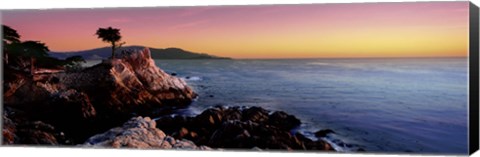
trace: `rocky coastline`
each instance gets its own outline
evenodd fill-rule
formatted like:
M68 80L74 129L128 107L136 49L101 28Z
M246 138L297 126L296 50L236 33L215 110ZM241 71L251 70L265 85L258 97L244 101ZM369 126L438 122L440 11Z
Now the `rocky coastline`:
M302 124L299 119L282 111L270 111L260 107L233 107L217 106L207 109L200 114L192 117L171 114L174 110L187 107L198 96L183 80L166 73L155 65L148 48L143 50L121 54L114 59L106 60L99 64L76 72L39 74L32 76L26 73L6 67L3 84L4 88L3 98L4 102L2 117L3 126L2 130L3 144L12 145L71 145L85 147L98 147L156 149L195 149L202 150L223 149L310 150L335 151L329 143L321 139L314 141L293 130ZM320 137L334 131L322 130L316 134ZM161 117L156 120L152 117Z

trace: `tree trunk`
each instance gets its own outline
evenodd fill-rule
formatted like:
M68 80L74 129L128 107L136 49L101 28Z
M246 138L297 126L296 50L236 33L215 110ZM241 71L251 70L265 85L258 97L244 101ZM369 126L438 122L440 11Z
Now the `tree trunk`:
M9 62L8 56L8 52L5 52L5 65L8 65L8 60Z
M111 58L114 59L115 51L115 42L112 42L112 54Z
M33 76L35 71L34 70L34 58L32 57L30 57L30 63L31 75Z

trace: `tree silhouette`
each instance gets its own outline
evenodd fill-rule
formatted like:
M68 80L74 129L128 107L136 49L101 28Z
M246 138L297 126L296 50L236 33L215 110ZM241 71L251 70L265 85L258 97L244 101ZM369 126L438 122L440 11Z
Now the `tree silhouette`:
M82 64L80 63L86 63L85 59L81 56L77 55L76 56L72 56L65 59L64 64L66 72L67 71L78 71L82 70Z
M7 64L8 66L9 60L9 54L13 52L14 50L14 46L15 44L20 43L20 36L17 32L17 31L8 26L4 25L2 25L2 34L3 34L2 38L2 42L4 54L4 58L5 64Z
M107 28L99 28L96 32L96 36L97 34L98 38L102 39L102 41L109 43L111 43L112 47L112 54L111 58L113 59L115 55L115 50L125 44L123 41L123 43L119 43L121 39L120 30L120 29L109 27Z
M65 59L66 63L67 62L66 64L73 64L82 63L80 62L86 63L85 59L81 56L77 55L76 56L72 56Z
M22 48L23 52L23 55L29 58L30 60L30 71L32 75L34 74L35 70L35 65L34 67L35 61L35 59L40 58L48 57L48 52L50 51L46 45L45 44L38 41L26 41L21 43Z

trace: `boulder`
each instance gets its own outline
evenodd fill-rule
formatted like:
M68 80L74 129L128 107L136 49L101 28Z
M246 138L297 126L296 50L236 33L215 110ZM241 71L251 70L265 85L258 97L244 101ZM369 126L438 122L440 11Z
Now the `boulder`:
M290 130L294 128L299 126L301 123L301 121L294 116L292 115L290 115L282 111L277 111L275 112L269 116L269 122L270 124L281 128L286 130Z
M267 125L261 125L257 123L251 122L230 121L225 123L218 129L217 129L210 139L208 146L222 148L247 148L258 147L264 149L284 149L288 150L295 149L302 149L302 143L297 141L294 136L292 136L288 130L282 130L282 129Z
M242 111L243 115L242 114L243 119L241 120L246 121L250 121L258 123L262 123L267 121L269 117L269 115L268 111L260 107L252 106L254 107L251 107Z
M122 127L118 127L111 129L106 132L96 135L90 138L85 142L83 146L88 147L102 147L125 148L155 149L190 149L207 150L211 150L211 148L204 146L196 146L193 142L186 140L178 140L166 135L162 130L156 128L156 122L148 117L135 117L125 123Z
M335 133L333 130L329 129L322 129L324 130L320 130L316 132L315 131L315 136L321 138L319 137L324 137L328 135L326 134Z
M223 116L225 121L229 121L240 120L244 117L242 115L242 111L238 106L236 107L231 107L225 110L223 114L224 114Z
M199 115L193 118L194 123L198 125L199 127L212 128L217 127L221 125L223 121L224 111L224 109L220 107L216 107L214 108L210 108L204 111Z

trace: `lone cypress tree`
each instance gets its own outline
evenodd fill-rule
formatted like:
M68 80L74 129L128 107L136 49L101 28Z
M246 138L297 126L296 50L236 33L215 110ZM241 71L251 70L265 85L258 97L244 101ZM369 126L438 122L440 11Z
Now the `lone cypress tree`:
M107 28L99 28L96 32L96 36L97 34L98 38L102 39L102 41L109 43L112 45L112 54L111 58L113 59L115 55L115 50L123 45L125 43L119 43L122 37L121 37L120 33L120 29L109 27Z
M13 45L20 43L20 36L17 32L17 31L8 26L4 25L2 25L2 34L3 34L2 38L2 42L4 53L4 58L5 64L7 64L8 66L9 60L9 54L12 53L13 49Z
M48 52L50 51L46 45L45 44L38 41L24 41L26 42L22 42L21 45L23 51L23 55L30 58L30 71L32 75L35 73L35 65L34 67L35 61L36 59L41 58L48 57Z

